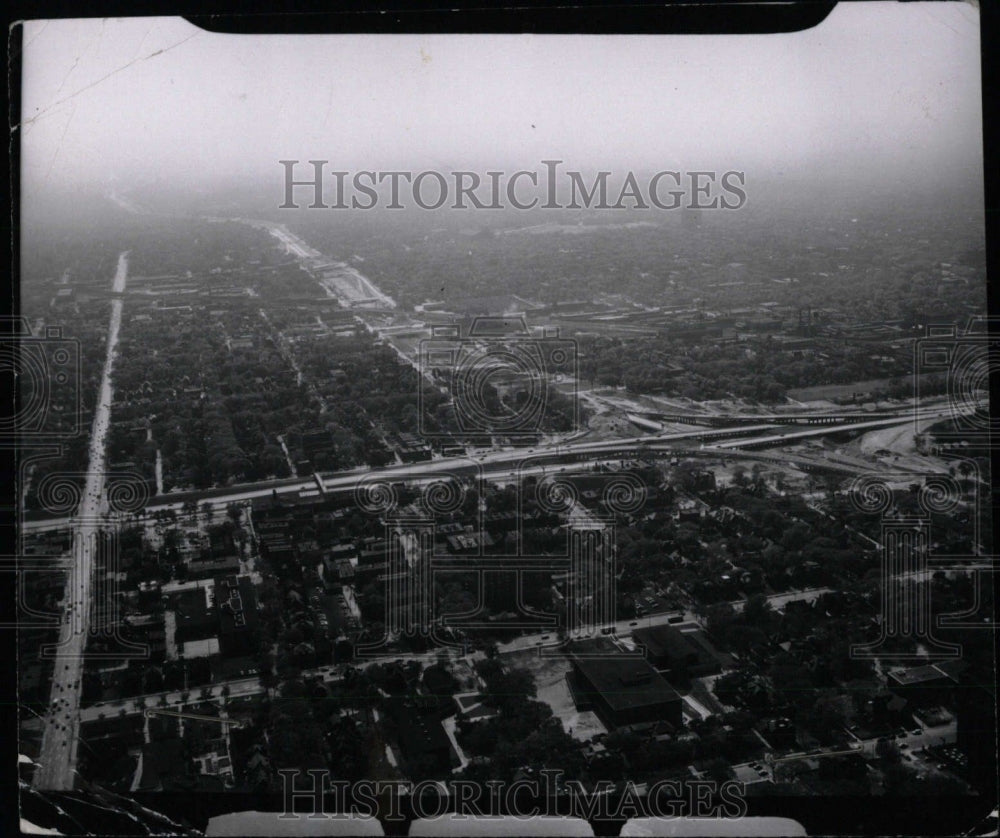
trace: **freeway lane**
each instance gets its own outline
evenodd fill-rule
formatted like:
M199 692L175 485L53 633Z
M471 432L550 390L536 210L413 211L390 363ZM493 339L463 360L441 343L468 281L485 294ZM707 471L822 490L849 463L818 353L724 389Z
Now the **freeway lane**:
M718 444L714 447L725 449L731 449L774 442L780 443L784 442L791 443L801 439L829 434L828 426L811 426L803 430L790 430L754 438L738 439ZM869 430L903 424L898 416L861 422L848 422L838 423L834 426L844 426L842 430ZM906 422L937 418L946 418L953 415L953 410L949 408L935 408L908 416Z
M40 766L33 777L33 786L42 789L72 790L73 786L78 744L80 699L86 639L91 628L93 599L94 553L100 519L105 510L104 486L106 449L105 441L109 426L112 397L111 378L121 319L123 299L119 296L113 299L105 361L91 435L88 473L76 518L73 539L74 568L69 577L64 600L70 619L64 622L56 654L50 700L38 762ZM113 286L117 294L124 292L128 269L128 251L120 254Z
M823 461L791 453L755 454L740 449L774 436L766 433L772 426L751 426L751 428L712 429L640 436L617 440L590 442L555 443L537 446L533 449L502 450L479 455L441 458L419 463L388 466L376 469L360 467L351 470L320 475L326 492L352 491L360 480L383 479L387 482L429 480L441 474L479 468L487 479L524 473L525 468L539 469L557 464L568 468L573 461L590 463L603 460L629 459L647 454L690 456L696 455L774 459L809 470L822 469L856 476L857 468L832 461ZM186 500L209 501L218 507L269 496L274 492L285 494L316 489L315 477L304 479L292 478L157 496L147 506L147 515L158 510L180 510ZM789 432L797 435L818 436L859 429L858 422L817 426L801 432ZM69 519L38 518L24 522L22 526L25 532L54 529L71 525ZM908 410L896 419L877 420L879 427L913 421L913 413ZM702 440L711 436L712 442L701 449L672 446ZM926 414L943 417L952 415L952 408L942 407ZM729 449L721 447L727 436L735 437L739 448ZM764 436L746 437L747 430L761 430ZM874 462L869 469L877 471L885 467Z
M281 242L288 252L295 256L318 280L320 284L329 296L338 298L347 306L373 300L386 308L395 308L395 301L379 289L373 282L347 263L333 262L292 233L283 225L245 219L237 219L242 222L267 231Z

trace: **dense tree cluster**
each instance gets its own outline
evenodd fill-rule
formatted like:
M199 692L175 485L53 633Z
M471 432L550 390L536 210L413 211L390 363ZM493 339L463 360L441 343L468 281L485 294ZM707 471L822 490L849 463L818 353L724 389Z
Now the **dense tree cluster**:
M561 721L555 717L547 704L535 700L536 689L532 675L526 670L505 667L495 658L487 658L476 667L486 686L483 693L485 701L498 710L498 715L474 722L460 721L458 732L463 749L472 755L485 758L489 762L478 762L466 768L463 774L473 779L488 777L510 781L521 767L557 768L563 771L566 779L579 777L583 767L580 745L564 731Z
M673 339L666 332L659 336L625 340L618 338L585 338L580 341L582 360L580 365L581 379L588 385L623 386L633 393L660 393L697 400L731 398L740 398L766 403L783 402L788 390L822 385L843 384L870 379L884 378L889 380L884 389L887 396L912 396L913 384L905 376L912 372L912 351L881 350L874 359L871 345L845 342L835 338L815 340L818 348L806 351L788 348L770 336L723 344L712 341L695 342Z
M898 318L920 323L962 320L971 312L983 311L985 286L981 219L973 207L952 208L916 202L904 210L850 199L796 204L783 187L780 199L769 206L758 202L753 213L704 213L696 220L679 213L620 212L611 220L606 212L496 212L477 231L460 212L454 218L373 212L332 226L319 214L302 213L294 219L294 229L322 252L356 254L363 258L366 274L406 308L428 301L494 296L498 290L547 303L605 298L610 294L622 294L642 304L725 310L769 302L784 306L842 310L858 321Z

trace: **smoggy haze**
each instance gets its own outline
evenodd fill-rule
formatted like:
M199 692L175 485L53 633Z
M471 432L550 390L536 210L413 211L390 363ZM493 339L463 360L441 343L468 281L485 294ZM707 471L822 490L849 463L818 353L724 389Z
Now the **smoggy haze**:
M978 16L969 4L877 4L839 5L821 26L802 33L762 36L635 37L537 36L231 36L204 32L178 18L36 21L25 24L22 153L24 194L77 185L170 183L199 189L229 178L270 178L280 188L279 159L322 158L344 168L533 166L554 156L576 167L686 168L735 167L754 175L819 173L873 180L980 180L982 169Z

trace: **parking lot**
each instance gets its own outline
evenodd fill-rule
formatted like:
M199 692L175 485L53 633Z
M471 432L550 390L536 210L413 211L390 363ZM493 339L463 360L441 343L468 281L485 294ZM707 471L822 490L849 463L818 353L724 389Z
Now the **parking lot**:
M916 754L915 759L922 759L928 765L939 771L946 771L963 775L968 765L967 757L953 745L932 746L921 754Z
M746 784L768 781L770 777L767 766L760 761L752 762L733 766L736 781Z

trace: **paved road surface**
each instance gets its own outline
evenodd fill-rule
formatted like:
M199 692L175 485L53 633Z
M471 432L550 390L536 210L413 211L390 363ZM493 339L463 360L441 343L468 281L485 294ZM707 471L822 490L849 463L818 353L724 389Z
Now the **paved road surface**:
M55 662L50 701L40 754L37 760L40 766L33 779L35 788L69 790L73 788L77 755L80 697L84 663L83 655L88 634L92 627L94 553L99 523L105 510L104 485L105 457L105 439L109 427L112 398L111 377L122 312L122 297L113 298L105 362L91 435L88 472L74 530L73 567L66 590L67 611L70 619L63 624L59 645L55 653ZM124 292L128 269L128 252L123 252L119 258L113 289L118 294Z
M601 636L630 637L636 629L653 627L671 623L671 618L681 615L683 619L673 624L679 630L690 630L703 627L696 615L690 610L682 612L672 610L666 612L636 617L625 618L577 635L579 637L597 637ZM506 643L498 644L498 651L505 653L521 651L534 648L553 648L559 646L561 641L556 630L552 629L519 637ZM767 598L774 608L781 609L787 602L800 600L812 601L830 588L813 588L773 595ZM741 609L746 601L740 600L730 603L737 610ZM606 631L609 627L614 630Z
M720 449L719 444L730 429L734 437L746 432L746 428L721 429L708 428L694 431L646 435L607 441L540 444L532 449L499 450L484 454L444 458L414 464L394 465L376 469L361 467L346 471L321 474L326 491L353 489L361 478L382 478L388 482L412 480L458 469L473 462L482 470L484 477L513 476L524 470L520 465L524 460L532 463L531 468L569 468L576 463L633 458L650 452L662 455L693 456L699 454L772 460L807 469L821 468L856 475L861 464L844 464L805 455L801 453L773 452L769 454ZM303 479L288 478L230 487L157 496L147 506L147 512L170 509L180 511L184 501L194 498L200 503L207 500L220 509L232 503L270 496L274 491L283 494L316 489L316 480L311 476ZM39 518L23 522L24 531L50 530L69 525L68 519ZM816 426L808 431L813 435L828 434L858 428L857 424L846 423ZM674 445L698 441L708 435L714 435L713 444L700 450ZM884 470L884 464L873 462L867 466L873 472ZM745 437L737 441L743 444L753 442L753 438ZM901 417L890 421L910 421Z

